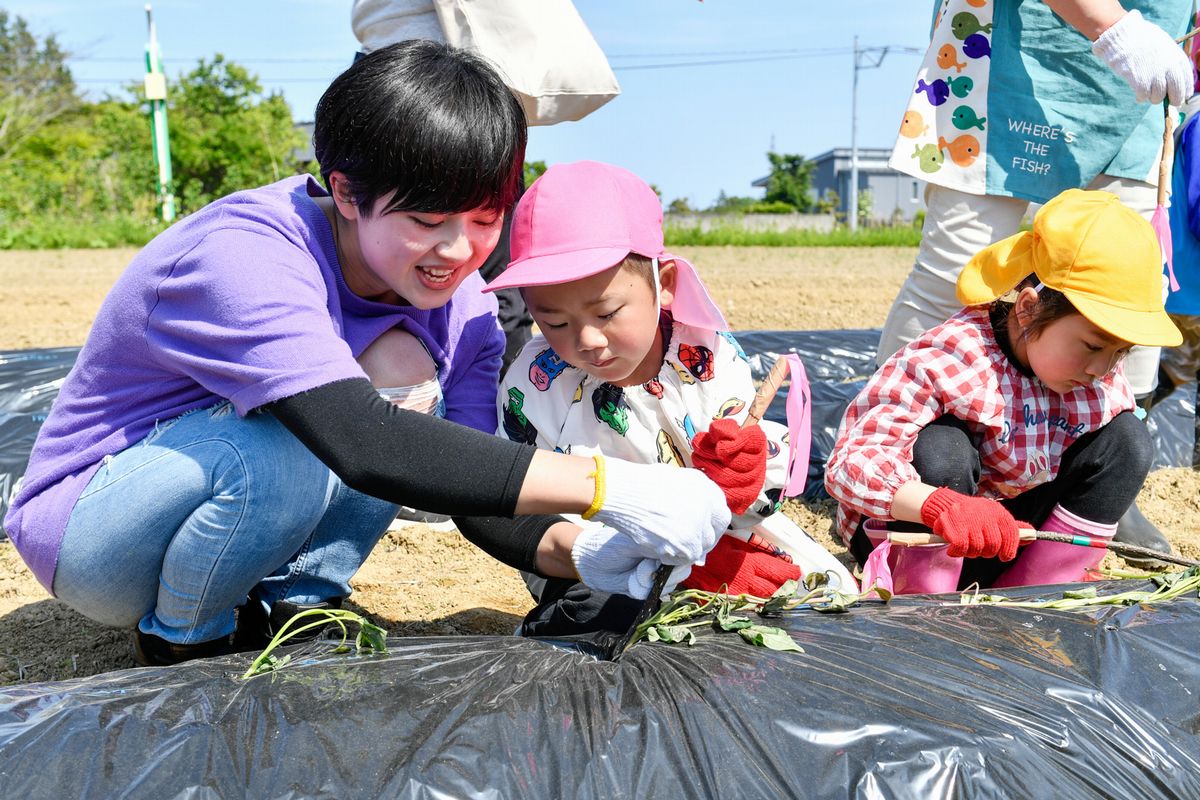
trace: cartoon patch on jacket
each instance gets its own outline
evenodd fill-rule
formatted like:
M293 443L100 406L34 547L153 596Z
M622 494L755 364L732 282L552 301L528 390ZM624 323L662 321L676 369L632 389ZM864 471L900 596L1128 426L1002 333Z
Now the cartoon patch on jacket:
M664 394L662 385L658 378L655 377L644 383L643 388L658 399L661 400Z
M700 345L690 345L682 342L679 346L678 353L680 361L697 380L703 382L713 379L713 352L707 347Z
M532 384L540 391L547 391L552 383L569 365L551 348L547 348L538 354L530 364L529 373L529 378Z
M604 383L594 390L592 394L593 409L597 420L605 423L616 432L623 436L627 433L629 426L629 405L620 388L608 383Z
M536 444L538 432L523 412L524 394L515 387L509 387L508 392L508 400L503 408L503 426L506 434L511 441L527 444Z
M682 467L686 466L681 452L671 436L667 431L660 429L656 439L657 447L657 463L668 464Z
M736 397L731 397L723 403L717 413L713 415L713 420L717 420L736 416L739 413L746 407L746 403L740 398Z

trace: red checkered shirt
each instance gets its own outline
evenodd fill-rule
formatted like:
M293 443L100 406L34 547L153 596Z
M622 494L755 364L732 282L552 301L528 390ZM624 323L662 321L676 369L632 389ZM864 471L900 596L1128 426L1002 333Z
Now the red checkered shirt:
M876 373L846 410L825 471L825 486L838 503L837 530L847 544L863 516L890 521L893 498L902 484L920 479L912 464L912 449L918 433L937 418L949 414L965 422L979 448L982 471L977 493L992 498L1010 498L1055 478L1064 451L1082 435L1103 427L1118 413L1134 408L1134 396L1120 365L1101 380L1062 395L1018 370L997 343L986 306L965 308L894 355Z

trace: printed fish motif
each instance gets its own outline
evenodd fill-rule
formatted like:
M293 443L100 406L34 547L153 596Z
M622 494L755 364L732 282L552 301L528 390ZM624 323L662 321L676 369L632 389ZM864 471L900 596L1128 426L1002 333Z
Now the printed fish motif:
M967 66L967 62L958 62L958 55L957 51L953 45L947 43L940 48L937 57L937 64L942 69L947 69L954 68L959 74Z
M981 8L985 6L988 0L966 0L968 4L972 6L972 7Z
M927 144L922 146L916 146L912 157L918 159L920 168L923 172L932 173L937 172L941 167L944 162L945 158L941 151L934 144Z
M981 25L974 13L964 11L954 15L951 21L951 29L954 36L960 40L965 40L970 36L979 32L992 33L992 24Z
M949 142L943 137L939 137L938 144L939 150L948 150L952 161L960 167L968 167L973 163L980 153L980 148L978 140L970 134L964 134Z
M984 130L985 128L986 117L978 117L974 109L965 105L956 108L952 115L951 120L954 126L960 130L967 130L973 128Z
M905 113L900 128L900 135L910 138L917 138L927 132L929 127L924 121L919 112L910 110Z
M965 56L974 59L978 59L986 57L990 57L990 42L986 36L977 33L970 36L965 40L962 49Z
M955 97L964 98L970 93L973 88L973 81L969 76L951 77L947 76L946 81Z
M919 79L914 94L925 92L929 102L933 106L939 106L945 103L949 95L949 87L945 80L939 79L935 79L932 83L928 83L923 79Z

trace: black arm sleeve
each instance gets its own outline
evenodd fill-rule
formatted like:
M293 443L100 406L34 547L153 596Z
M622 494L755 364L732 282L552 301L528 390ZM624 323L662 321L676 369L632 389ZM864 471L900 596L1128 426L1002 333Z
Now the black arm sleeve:
M455 517L454 521L460 533L494 558L516 569L537 573L535 566L537 547L545 533L553 524L565 521L562 517L551 515L521 516L512 519L495 517Z
M263 406L351 488L385 500L442 514L512 517L527 469L537 449L421 413L400 409L381 398L369 381L364 378L339 381Z

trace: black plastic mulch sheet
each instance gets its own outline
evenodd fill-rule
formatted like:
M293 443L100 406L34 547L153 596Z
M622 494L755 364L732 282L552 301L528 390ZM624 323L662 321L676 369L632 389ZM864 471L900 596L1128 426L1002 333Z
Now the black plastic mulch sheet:
M791 352L799 355L804 362L811 386L813 405L812 442L808 484L804 495L810 499L827 497L823 485L823 470L846 405L857 395L874 369L874 354L878 342L879 330L745 331L734 334L749 358L755 379L762 380L780 355ZM0 519L6 510L16 480L23 474L35 436L78 352L78 348L0 352ZM1188 383L1156 407L1148 420L1158 449L1153 468L1193 465L1196 384ZM785 394L779 393L765 417L785 423Z
M704 633L695 647L638 643L617 663L598 660L576 649L509 637L395 638L388 656L302 656L278 673L241 681L248 657L236 656L167 668L123 671L81 680L0 689L0 785L5 798L160 798L675 798L1200 798L1200 672L1194 650L1200 635L1200 603L1184 599L1163 605L1071 612L951 605L926 597L910 597L833 616L798 610L778 621L802 643L805 653L777 653L749 646L734 634Z

